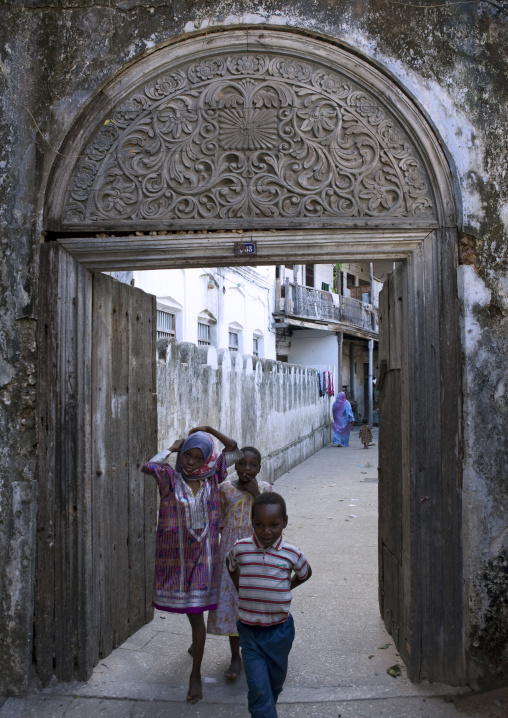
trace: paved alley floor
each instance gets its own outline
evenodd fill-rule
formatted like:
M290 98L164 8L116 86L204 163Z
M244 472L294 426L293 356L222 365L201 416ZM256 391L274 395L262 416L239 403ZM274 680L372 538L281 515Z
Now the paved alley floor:
M405 668L380 618L377 595L377 446L364 451L355 428L348 448L327 447L276 481L275 489L287 499L289 524L284 536L303 550L313 567L313 578L294 592L292 611L296 626L296 638L290 658L290 668L278 711L280 718L450 718L460 716L491 716L497 718L508 715L508 700L505 692L492 693L474 703L464 692L444 685L413 684L407 679ZM190 641L190 628L185 616L157 612L154 619L107 658L100 661L88 683L59 684L37 695L19 699L9 698L0 709L0 718L164 718L248 718L244 673L235 684L227 684L222 676L229 659L228 639L214 636L208 637L203 664L204 700L193 706L184 701L192 661L187 651ZM403 674L395 678L387 673L387 668L398 664Z

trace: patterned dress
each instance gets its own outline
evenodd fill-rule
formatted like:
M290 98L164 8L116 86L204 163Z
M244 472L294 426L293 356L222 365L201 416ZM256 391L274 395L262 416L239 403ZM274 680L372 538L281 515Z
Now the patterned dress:
M251 536L253 532L251 520L252 495L248 492L235 488L231 482L227 481L219 487L219 494L221 537L219 556L218 594L217 609L209 612L207 629L208 633L220 635L238 635L236 624L238 613L238 594L235 588L226 565L226 557L232 547L237 540ZM260 492L273 491L273 487L266 482L260 481L258 484Z
M216 609L217 601L218 555L219 551L219 484L227 478L227 468L243 455L238 452L227 454L222 451L215 464L215 471L210 477L202 481L199 492L195 497L186 481L167 463L160 463L159 454L142 467L142 471L155 477L159 488L160 502L156 544L154 597L153 605L160 610L181 613L201 613L206 610Z
M362 424L361 429L360 427L359 437L362 443L367 445L372 442L372 434L370 426L367 424Z

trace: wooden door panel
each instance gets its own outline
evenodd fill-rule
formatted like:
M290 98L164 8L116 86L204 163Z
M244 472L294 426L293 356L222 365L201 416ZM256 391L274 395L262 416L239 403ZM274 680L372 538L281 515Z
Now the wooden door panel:
M379 356L382 366L382 383L379 393L379 590L380 611L387 629L392 636L403 657L407 656L407 641L400 640L409 633L405 575L403 571L404 552L403 531L404 522L407 518L404 514L403 497L405 426L408 421L407 399L403 394L404 389L403 374L404 361L402 356L404 329L404 311L405 264L401 264L389 277L380 294L380 308L379 321L380 331Z
M61 681L89 679L94 665L152 617L151 598L156 517L156 482L145 482L140 470L143 461L157 450L157 415L155 378L156 298L100 274L92 275L55 242L41 247L41 289L38 339L39 357L38 429L39 443L38 483L39 487L34 633L34 653L37 674L44 685L55 675Z

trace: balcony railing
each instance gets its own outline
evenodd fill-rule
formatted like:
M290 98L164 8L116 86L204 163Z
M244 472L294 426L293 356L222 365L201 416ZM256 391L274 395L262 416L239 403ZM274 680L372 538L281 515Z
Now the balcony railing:
M287 315L316 320L336 322L347 324L372 332L377 332L377 320L376 311L370 304L366 304L361 301L325 291L293 284L288 281L283 288L285 296L280 299L280 311Z

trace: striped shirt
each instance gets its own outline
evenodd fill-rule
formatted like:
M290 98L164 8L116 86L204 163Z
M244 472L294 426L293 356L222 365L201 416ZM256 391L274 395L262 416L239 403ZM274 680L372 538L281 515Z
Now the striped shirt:
M265 549L257 541L255 533L251 537L239 540L233 546L228 555L229 566L232 572L238 567L240 571L239 590L239 620L245 624L259 626L270 626L282 623L287 619L293 594L290 589L292 571L302 580L306 578L310 568L306 558L300 549L289 543L281 535L275 544Z

